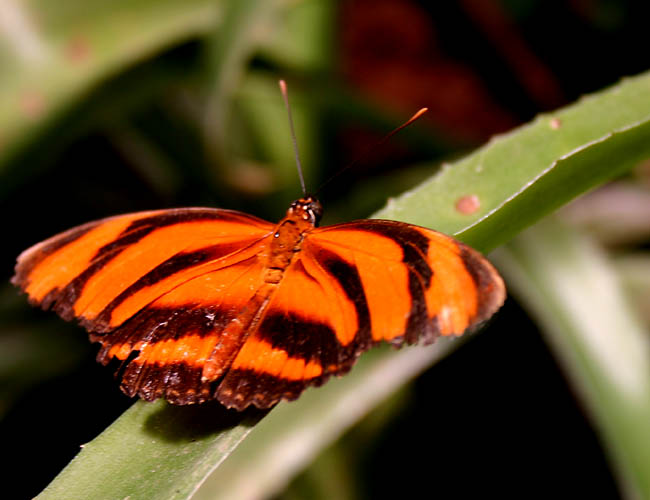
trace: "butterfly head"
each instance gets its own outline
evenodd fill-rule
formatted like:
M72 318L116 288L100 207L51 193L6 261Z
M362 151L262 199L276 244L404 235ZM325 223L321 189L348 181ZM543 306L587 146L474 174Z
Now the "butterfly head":
M309 222L314 226L317 226L321 218L323 211L322 205L318 199L310 194L305 197L298 199L291 203L287 215L293 217L297 217Z

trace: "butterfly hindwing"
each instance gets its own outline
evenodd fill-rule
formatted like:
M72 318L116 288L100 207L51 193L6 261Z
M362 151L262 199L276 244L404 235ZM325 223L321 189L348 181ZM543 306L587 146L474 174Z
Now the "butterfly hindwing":
M237 317L259 287L263 266L259 259L254 255L246 259L224 262L222 267L194 277L169 291L144 308L113 332L105 335L98 335L93 339L103 343L97 359L104 364L115 358L125 362L122 378L122 389L130 396L138 395L149 402L162 396L175 404L183 404L206 401L212 397L214 380L202 380L203 369L207 359L213 356L213 362L225 373L232 359L221 359L219 345L223 340L222 333L228 324Z
M264 408L268 407L283 399L296 399L307 386L323 384L333 373L339 375L349 370L356 358L357 346L364 336L354 315L354 306L347 304L347 310L341 307L341 301L348 300L340 295L346 293L327 275L319 274L314 276L305 269L304 262L310 258L301 252L295 262L285 271L282 281L274 292L256 329L242 346L218 390L216 396L223 404L241 409L251 404ZM349 338L345 345L340 342L339 337Z

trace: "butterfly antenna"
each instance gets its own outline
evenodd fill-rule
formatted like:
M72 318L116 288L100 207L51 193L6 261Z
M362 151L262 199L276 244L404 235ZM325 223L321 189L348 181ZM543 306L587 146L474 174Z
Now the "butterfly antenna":
M367 149L364 153L352 161L333 175L320 186L316 192L317 193L321 191L326 185L346 171L357 165L362 160L367 158L370 153L374 151L385 143L394 135L420 118L423 114L427 112L428 108L424 107L419 110L404 123L390 132L371 147Z
M285 80L279 80L279 85L284 101L288 116L290 130L298 173L304 197L307 195L306 190L302 166L300 160L297 142L290 105L289 104L287 86Z

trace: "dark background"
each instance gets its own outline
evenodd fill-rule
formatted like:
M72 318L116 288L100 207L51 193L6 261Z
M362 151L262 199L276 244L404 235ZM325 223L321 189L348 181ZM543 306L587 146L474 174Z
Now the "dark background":
M321 141L327 145L307 184L316 186L364 152L397 122L372 126L367 118L343 113L335 95L341 87L390 116L404 119L421 106L431 110L403 139L396 138L329 185L321 197L331 219L363 217L423 175L416 168L400 177L403 166L418 162L436 163L471 150L492 136L532 119L538 112L554 109L648 67L646 2L590 0L554 1L488 1L424 2L389 0L341 1L333 30L333 58L327 84L319 75L293 74L258 56L250 67L292 79L325 107ZM374 428L371 416L330 450L351 471L353 490L359 498L431 496L459 498L486 493L509 497L568 496L615 498L620 495L595 433L534 325L512 298L489 327L430 370L391 403L390 417ZM43 135L38 148L27 148L15 158L0 204L6 238L0 249L0 272L5 283L11 276L16 255L31 244L76 224L112 214L161 207L200 205L236 208L271 219L279 217L292 198L300 194L297 187L275 186L247 189L241 179L216 188L205 180L207 166L193 126L179 122L166 105L167 96L205 69L202 40L190 40L133 67L93 91L64 121L71 133ZM7 498L28 498L38 493L78 451L80 445L92 439L132 403L120 393L110 371L94 363L95 346L89 345L84 331L47 313L28 309L14 289L2 289L3 338L18 330L43 347L4 379L0 440L8 460L3 471ZM147 179L115 141L115 130L126 122L167 154L175 166L172 189L159 189ZM159 70L167 76L134 103L85 124L85 117L114 102L116 92ZM308 470L281 497L328 497ZM26 467L31 471L28 483L19 479Z

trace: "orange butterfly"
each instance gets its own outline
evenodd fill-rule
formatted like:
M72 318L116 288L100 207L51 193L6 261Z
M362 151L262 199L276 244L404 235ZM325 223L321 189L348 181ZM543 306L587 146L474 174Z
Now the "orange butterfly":
M242 410L251 405L267 409L282 399L295 400L306 387L324 383L330 376L347 373L363 351L384 340L398 347L405 343L432 343L438 335L459 335L489 318L505 301L504 283L491 264L476 251L440 232L390 220L363 220L317 228L323 207L314 196L306 196L293 202L284 218L277 225L240 212L206 208L185 208L135 213L113 217L81 225L31 247L19 256L12 282L27 293L31 304L53 309L66 320L76 318L90 333L90 341L102 343L97 358L103 365L114 359L121 360L121 388L126 394L150 401L163 397L173 404L199 403L215 398L226 406Z
M76 317L90 332L91 341L103 344L96 359L106 365L113 357L124 362L121 390L149 401L162 397L175 404L199 403L215 398L227 406L242 410L251 404L266 409L282 399L295 399L308 386L322 384L331 376L349 371L360 353L382 340L397 346L407 343L432 343L438 335L458 335L490 317L504 303L504 283L491 264L476 251L443 234L424 228L390 220L363 220L316 228L323 208L313 196L293 201L285 217L276 225L236 211L205 208L170 209L117 216L79 226L31 247L19 256L13 282L27 293L31 303L56 310L66 321Z

